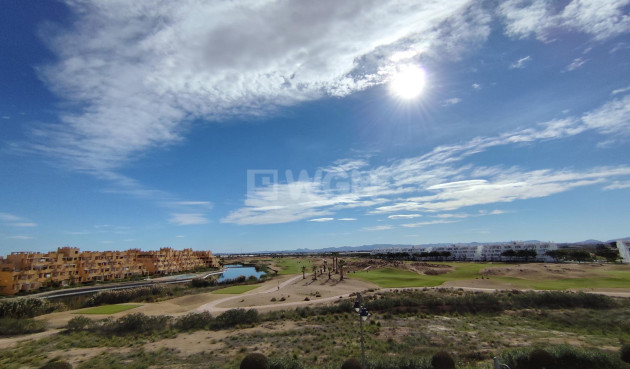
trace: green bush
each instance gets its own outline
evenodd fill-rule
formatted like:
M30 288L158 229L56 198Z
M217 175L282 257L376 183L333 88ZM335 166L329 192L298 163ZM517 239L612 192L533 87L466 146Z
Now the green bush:
M444 351L439 351L432 356L431 361L431 365L433 369L455 369L455 363L453 359L450 354Z
M0 336L10 336L17 335L34 333L43 331L46 329L47 323L43 321L25 318L0 318Z
M67 323L66 328L67 330L72 331L76 331L87 330L93 327L94 325L94 321L82 315L80 315L73 318Z
M173 295L172 289L163 285L158 284L156 285L118 290L107 290L98 292L87 300L86 305L89 306L95 306L107 304L115 304L133 301L155 301L156 298Z
M31 298L16 298L0 301L0 318L31 318L40 315L49 313L61 307L59 304L50 303L47 299L29 297Z
M210 327L214 320L210 313L206 311L199 313L190 313L180 317L176 319L173 325L177 329L184 331L193 330L203 329L207 329Z
M270 369L269 361L266 356L260 353L251 353L246 356L240 363L240 369Z
M256 324L259 320L259 315L257 310L253 309L248 310L240 309L232 309L223 313L216 318L212 325L212 328L219 328L217 329L233 327L242 324L248 325L249 324Z

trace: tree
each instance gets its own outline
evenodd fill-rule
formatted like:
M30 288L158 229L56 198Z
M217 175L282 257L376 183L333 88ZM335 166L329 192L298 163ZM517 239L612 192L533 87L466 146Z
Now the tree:
M340 276L340 280L343 280L343 268L345 264L345 261L343 260L338 260L337 262L337 266L339 270Z
M501 256L504 257L508 258L511 262L513 259L513 258L517 256L517 255L516 251L512 249L509 249L501 253Z
M559 262L562 257L560 250L550 250L546 252L545 255L550 257L554 259L554 262Z
M317 266L313 265L312 267L313 275L313 280L316 280L317 278L317 270L318 270Z
M531 256L532 257L534 258L537 256L537 252L533 249L524 249L516 251L515 256L521 258L525 258L526 263L527 262Z
M339 252L332 252L331 254L333 258L333 271L336 272L337 272L338 266L338 258Z
M303 279L305 279L305 274L306 266L302 266L301 269L301 270L303 274Z
M614 248L610 248L603 245L601 245L597 247L595 251L595 255L605 258L608 262L614 262L618 259L620 258L619 252L618 249Z
M581 249L576 249L578 250L571 250L569 256L574 260L581 262L591 259L591 256L589 252L585 250Z
M323 266L324 272L326 272L327 260L323 260Z

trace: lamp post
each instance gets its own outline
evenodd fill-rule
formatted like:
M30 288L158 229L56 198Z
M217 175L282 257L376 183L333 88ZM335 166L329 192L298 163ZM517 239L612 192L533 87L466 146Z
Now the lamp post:
M364 334L363 327L363 322L367 320L370 315L367 309L362 305L363 301L361 294L357 291L357 297L353 306L354 310L358 313L359 317L360 326L361 340L362 364L362 369L366 369L365 358Z

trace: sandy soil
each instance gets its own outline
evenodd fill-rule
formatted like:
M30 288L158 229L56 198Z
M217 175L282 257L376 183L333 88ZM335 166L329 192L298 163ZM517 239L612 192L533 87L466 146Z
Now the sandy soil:
M342 281L338 281L338 276L334 276L329 281L326 274L313 281L309 275L304 280L301 274L288 278L281 282L271 281L257 289L240 295L233 295L206 304L196 309L198 311L208 311L212 313L216 313L235 308L255 308L260 311L269 311L330 302L347 296L351 293L379 287L371 283L347 278Z

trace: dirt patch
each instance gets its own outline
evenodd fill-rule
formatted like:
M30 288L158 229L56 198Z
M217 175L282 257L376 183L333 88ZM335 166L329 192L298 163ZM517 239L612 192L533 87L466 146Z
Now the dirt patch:
M564 278L586 278L599 276L599 271L608 269L606 265L599 264L533 264L517 264L486 268L480 271L482 275L510 277L533 280L540 280Z

